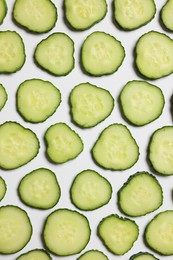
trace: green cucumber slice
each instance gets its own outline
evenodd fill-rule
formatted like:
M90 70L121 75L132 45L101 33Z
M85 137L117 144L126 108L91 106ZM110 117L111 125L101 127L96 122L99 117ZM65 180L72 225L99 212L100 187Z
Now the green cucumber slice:
M0 202L4 197L5 195L7 190L7 186L5 181L0 175Z
M173 19L172 15L173 9L173 1L171 0L167 0L165 4L163 5L161 9L160 16L162 23L166 29L171 30L169 31L173 31Z
M139 252L139 253L132 255L129 260L160 260L153 255L153 254L146 252Z
M6 0L0 0L0 24L2 24L4 20L4 19L6 16L8 9L7 5Z
M84 253L78 258L76 259L79 260L108 260L108 258L102 251L96 250L92 249L94 250L90 250Z
M16 260L33 260L31 259L36 260L52 260L51 256L43 249L34 249L29 251L25 253L24 253L17 258Z
M6 103L8 98L8 94L7 94L6 90L2 84L0 84L0 111L1 111L3 107L4 107Z

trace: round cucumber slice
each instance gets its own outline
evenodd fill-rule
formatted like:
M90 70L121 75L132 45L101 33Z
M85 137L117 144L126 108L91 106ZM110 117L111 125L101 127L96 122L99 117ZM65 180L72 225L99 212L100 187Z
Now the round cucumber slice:
M98 250L90 250L88 251L83 254L78 258L76 259L79 260L108 260L108 257L102 252Z
M6 0L0 0L0 24L2 24L4 20L4 19L6 16L8 10L6 2Z
M7 190L7 186L5 181L0 175L0 202L4 197L5 195Z
M31 259L36 260L52 260L51 256L43 249L34 249L32 250L27 252L19 256L16 260L33 260Z
M172 15L173 9L173 0L167 0L165 4L163 5L161 9L160 16L162 23L165 27L167 29L171 31L173 31L173 19Z
M6 103L8 98L8 94L7 94L6 90L2 84L0 84L0 111L1 111L3 107L4 107Z
M146 252L139 252L139 253L132 255L129 260L160 260L153 255L153 254Z

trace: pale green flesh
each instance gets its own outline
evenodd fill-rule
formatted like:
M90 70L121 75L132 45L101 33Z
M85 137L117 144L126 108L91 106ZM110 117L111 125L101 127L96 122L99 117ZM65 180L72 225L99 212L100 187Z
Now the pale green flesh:
M85 128L86 127L92 127L104 120L104 119L110 115L114 106L114 102L113 98L110 93L106 90L98 87L89 83L84 83L77 85L72 91L70 95L70 100L72 117L74 121L75 122L79 125Z
M57 11L55 5L49 0L24 0L26 1L20 0L16 0L14 5L13 12L13 16L16 22L22 26L30 30L31 31L41 33L46 32L52 29L54 26L56 22L57 18Z
M0 202L4 197L7 189L5 181L0 175Z
M29 79L31 80L27 80L20 84L20 85L17 92L17 108L19 112L25 119L26 120L32 122L42 122L44 121L54 113L60 104L61 100L61 94L59 90L50 82L41 80L42 79Z
M31 237L32 233L32 227L29 218L26 213L26 212L19 208L14 206L4 206L0 208L0 253L5 254L11 254L17 252L23 248L29 241Z
M86 252L78 258L76 259L79 260L108 260L108 257L104 254L103 253L103 252L96 250L91 250Z
M133 256L129 259L132 260L159 260L159 259L155 257L151 254L147 253L140 253L138 254L136 255L138 256Z
M120 100L123 113L128 120L133 124L140 126L147 124L155 120L161 115L164 105L164 97L162 91L156 86L147 82L134 80L127 83L123 89L120 95Z
M130 216L142 216L155 210L161 206L163 201L162 193L162 189L155 177L148 173L144 172L140 172L136 174L130 177L130 178L122 187L119 192L119 196L118 203L122 211L126 214Z
M35 133L28 129L15 122L6 122L0 126L0 167L11 170L19 167L27 163L34 158L37 154L39 150L39 142Z
M155 4L153 0L144 0L146 1L140 0L114 0L114 17L115 19L122 28L126 30L132 30L142 26L149 22L154 16L156 11L156 9Z
M2 24L5 17L7 13L7 8L6 1L4 0L0 0L0 24Z
M74 44L71 38L65 34L63 33L53 33L43 40L38 44L35 50L34 56L36 61L40 67L51 73L55 75L60 76L66 75L70 73L74 66L74 56L73 58L74 50Z
M60 197L60 188L55 175L53 172L48 169L44 168L40 168L35 170L24 176L24 177L21 181L18 188L20 198L21 198L23 202L32 207L37 208L45 209L52 208L58 201Z
M98 32L96 31L89 35L85 40L82 46L82 55L81 60L84 70L88 73L95 76L100 76L108 74L111 74L118 70L123 61L125 56L125 52L123 47L119 41L111 35L104 32Z
M87 245L90 238L90 229L88 220L81 214L75 211L70 210L66 209L60 209L55 211L49 215L44 227L43 234L44 241L47 248L52 252L57 255L66 256L76 254L82 251Z
M161 10L161 18L162 22L166 28L172 31L173 31L173 15L172 17L173 10L173 0L168 0Z
M5 105L8 98L7 92L6 91L2 84L0 84L0 112Z
M154 218L150 221L147 227L145 234L145 239L148 245L154 250L159 253L163 255L173 255L173 250L172 246L173 242L173 211L171 210L167 210L169 211L164 211L160 213Z
M92 153L95 161L101 166L107 169L118 170L123 170L127 169L131 167L137 162L139 155L139 149L137 144L127 127L123 125L119 124L112 124L103 130L92 149Z
M107 204L111 197L112 191L111 185L110 184L106 179L96 172L92 170L85 170L77 175L74 180L72 184L70 192L71 192L71 198L73 203L79 208L83 210L93 210Z
M79 30L83 30L87 29L104 18L106 14L107 10L107 5L105 0L84 0L86 1L80 0L65 0L65 12L66 18L69 23L74 29Z
M149 158L152 165L155 170L161 174L166 175L172 175L173 173L173 127L171 126L164 126L166 127L161 128L154 132L149 146Z
M16 260L51 260L51 258L46 251L45 251L41 249L36 249L31 251L30 251L19 256Z
M172 56L173 48L173 40L166 35L162 33L154 31L151 31L141 36L138 41L136 47L136 64L137 68L142 75L148 78L155 79L157 79L168 75L172 73L173 71L173 54Z
M47 147L46 150L47 154L52 161L56 163L63 163L75 158L83 151L83 143L81 139L78 134L67 125L64 123L57 123L57 124L50 126L46 132L45 137L47 143Z
M101 221L98 228L99 235L101 239L102 239L105 246L114 254L118 255L122 255L129 251L132 247L135 241L137 240L138 236L138 228L137 224L129 219L123 219L119 217L116 215L110 215Z

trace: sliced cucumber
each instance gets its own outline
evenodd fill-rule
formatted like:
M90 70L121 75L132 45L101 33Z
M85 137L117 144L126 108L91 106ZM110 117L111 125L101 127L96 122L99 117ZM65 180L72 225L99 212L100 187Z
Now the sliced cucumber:
M112 193L112 189L111 185L107 179L106 179L98 173L96 171L88 169L81 172L76 176L71 186L70 192L71 196L72 203L77 207L82 210L93 210L99 208L108 203L111 198Z
M96 125L108 117L111 113L114 107L114 100L110 92L105 89L98 87L87 82L88 83L82 83L74 87L70 94L71 115L74 122L78 125L85 128L92 127Z
M9 170L17 168L25 164L26 164L34 158L38 154L39 150L39 145L40 147L39 141L35 133L30 129L26 128L18 123L16 122L12 122L8 121L0 125L0 167L4 169Z
M157 214L148 224L145 231L145 240L148 246L153 250L157 252L162 255L173 255L173 246L172 248L173 242L173 211L171 210L167 210Z
M7 186L5 181L0 175L0 202L4 197L5 195L7 190Z
M138 28L146 24L151 21L154 17L156 12L156 8L154 0L144 0L146 1L141 0L135 1L137 0L114 0L114 18L115 20L122 29L127 30L133 30Z
M19 184L18 188L18 192L21 199L26 205L36 208L44 209L48 209L53 207L58 203L61 193L60 187L56 177L55 173L48 169L44 168L39 168L35 170L34 170L23 177Z
M34 249L32 250L27 252L19 256L16 260L50 260L52 259L50 255L43 249Z
M57 11L56 7L51 0L28 0L22 1L24 0L15 0L15 2L13 8L13 12L12 14L15 21L18 24L24 28L32 32L39 33L44 33L49 31L55 26L57 19Z
M129 260L160 260L153 255L153 254L146 252L140 252L136 254L135 254L132 256L131 256Z
M6 90L2 84L0 84L0 111L1 111L3 107L4 107L6 103L8 98L8 94L7 94Z
M47 217L43 231L43 236L44 242L46 246L50 251L56 255L67 256L79 253L85 248L88 243L90 239L90 234L91 232L89 223L86 217L79 212L68 209L58 209L52 213Z
M90 250L84 253L78 258L76 259L79 260L108 260L108 257L102 252L98 250Z
M139 232L138 225L132 220L125 218L119 217L118 215L114 215L112 214L102 219L98 226L98 234L100 238L103 242L107 249L111 251L114 254L119 255L123 255L127 252L132 248L135 241L137 240Z
M136 56L135 60L136 66L138 70L141 74L147 78L154 79L163 78L161 77L167 76L173 72L173 54L172 56L173 48L173 40L167 35L163 33L155 31L149 31L141 36L138 40L136 46Z
M148 157L152 166L154 170L163 175L172 175L173 173L173 126L164 126L164 127L157 129L152 135L151 139L149 143Z
M17 93L17 109L18 111L25 120L30 122L37 123L45 121L48 118L54 113L60 104L61 102L61 94L59 90L50 82L39 79L30 79L25 81L20 84Z
M12 205L6 205L8 206L4 206L0 207L0 253L3 254L12 254L17 252L24 248L29 241L31 237L32 233L32 225L28 216L26 212L22 209L16 206Z
M14 73L22 68L25 62L26 55L25 52L25 47L23 41L21 37L17 32L8 30L9 31L0 31L0 73Z
M157 179L152 175L147 172L138 172L135 174L130 176L126 183L122 186L118 193L118 204L122 212L129 216L137 217L138 216L142 216L147 214L157 209L162 205L163 201L163 193L162 188Z
M145 81L135 80L127 82L127 83L122 90L120 94L120 103L122 110L122 112L126 119L131 123L138 126L142 126L148 124L153 121L157 119L162 113L164 107L165 101L164 96L160 88L156 86Z
M74 43L72 39L67 35L64 33L57 32L50 35L45 39L44 39L37 45L35 49L34 56L36 63L43 69L52 74L56 76L64 76L70 73L74 67Z
M83 142L79 135L66 124L61 122L50 126L47 130L45 134L45 138L47 146L46 148L46 152L50 160L54 162L55 163L64 163L77 157L83 150Z
M124 170L129 168L133 166L137 161L139 157L139 148L135 140L132 136L128 128L124 125L115 123L110 125L104 129L98 138L92 149L92 153L93 157L97 164L107 169L116 170Z
M81 54L81 60L82 66L85 71L91 75L96 76L100 76L109 74L113 74L121 65L124 59L125 55L125 51L120 41L119 41L113 36L107 33L101 31L98 31L91 33L85 40L82 45Z
M173 11L173 0L167 0L165 4L163 5L161 9L160 16L162 23L165 27L167 29L171 31L173 31L173 19L172 15Z
M6 16L8 8L7 7L6 0L0 0L0 24L2 24L4 20L4 19Z
M86 1L80 0L65 0L65 15L66 19L71 26L76 30L85 30L91 27L95 24L102 20L105 16L107 12L107 4L105 0L90 0Z

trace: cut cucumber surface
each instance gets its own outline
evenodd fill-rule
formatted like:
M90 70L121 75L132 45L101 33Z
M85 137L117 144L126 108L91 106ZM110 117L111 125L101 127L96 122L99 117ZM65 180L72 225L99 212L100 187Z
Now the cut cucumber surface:
M6 2L6 0L0 0L0 24L2 24L4 20L4 19L6 16L8 10Z
M11 254L15 253L19 251L26 246L26 244L30 241L32 234L32 225L28 216L26 212L22 209L16 206L12 205L6 205L8 206L4 206L0 207L0 254Z
M173 31L173 19L172 15L173 11L173 0L167 0L165 4L163 6L160 13L160 16L162 23L165 27L167 29L171 31Z
M19 34L15 31L11 31L9 30L7 31L0 31L0 73L14 73L22 68L25 62L26 56L25 52L25 48L23 40Z
M140 252L136 254L135 254L132 256L131 256L129 260L160 260L153 255L153 254L146 252Z
M167 210L157 214L148 224L146 228L144 236L145 236L145 240L148 246L153 250L162 255L173 255L173 246L172 248L173 240L173 211L171 210Z
M82 83L78 85L73 88L70 94L70 98L71 114L73 121L78 125L84 128L87 128L92 127L96 125L107 118L111 113L114 107L114 100L112 96L108 90L107 90L86 82L87 83Z
M25 164L26 164L34 158L38 154L40 145L39 141L35 133L30 129L23 126L16 122L12 122L8 121L0 125L0 167L7 170L11 170L19 167Z
M138 126L142 126L148 124L153 121L157 119L162 113L164 107L165 101L165 99L162 90L158 87L145 81L135 80L126 83L126 84L123 88L120 94L120 103L122 111L123 114L128 121L133 124Z
M127 30L133 30L138 28L146 24L151 21L154 17L156 12L156 8L154 0L144 0L146 1L141 0L135 1L137 0L114 0L114 18L115 20L122 29Z
M147 78L152 79L157 79L170 75L173 71L173 54L172 56L173 48L173 40L167 35L163 33L156 31L149 31L141 36L137 41L135 50L136 54L135 61L137 69L141 74Z
M138 225L132 220L125 218L119 217L118 215L114 215L112 214L102 219L98 226L98 234L100 238L101 239L108 250L117 255L123 255L127 252L132 248L135 241L137 240L139 233Z
M16 0L13 7L13 18L17 24L18 24L24 28L32 32L39 33L44 33L49 31L55 26L57 19L57 9L53 2L49 0L24 0L26 1L20 0Z
M148 156L149 159L151 164L155 171L163 175L172 175L173 173L173 159L172 161L173 155L173 126L163 126L163 127L156 130L152 135L149 143Z
M7 190L7 186L5 181L0 175L0 202L4 197L5 195Z
M3 107L4 107L6 103L8 98L8 94L7 94L6 90L2 84L0 84L0 111L1 111Z
M93 210L99 208L108 203L111 198L112 192L112 187L108 180L106 179L98 173L96 171L88 169L81 172L76 176L72 183L70 191L71 199L74 205L78 208L82 210Z
M43 249L34 249L32 250L27 252L19 256L16 260L52 260L52 259L48 252L47 252Z
M35 79L30 79L23 82L19 85L17 92L17 109L18 111L25 120L30 122L37 123L45 121L48 118L53 114L54 114L61 102L61 94L58 88L51 83L52 82L41 80L43 79L39 79L33 78Z
M54 162L55 163L64 163L68 161L76 158L83 150L84 145L82 140L78 134L65 123L60 122L50 126L47 130L45 134L46 146L46 152L50 160Z
M58 202L60 198L61 192L59 184L56 177L55 173L50 170L46 168L39 168L35 170L34 170L23 177L19 184L18 189L18 193L20 197L20 198L25 204L34 208L44 209L48 209L54 207Z
M110 74L112 74L118 70L118 69L121 65L125 57L125 51L120 41L119 41L113 36L109 34L102 31L96 31L87 36L82 45L81 54L81 61L83 69L88 73L93 76L100 76Z
M73 41L67 34L58 32L50 35L45 39L44 39L37 45L35 49L34 56L36 63L43 69L52 74L56 76L64 76L68 74L73 70L74 66L74 43Z
M108 260L108 257L102 252L98 250L92 250L88 251L83 254L78 258L76 259L79 260Z
M47 218L43 230L43 238L45 245L50 251L56 255L63 256L67 256L76 254L81 252L85 248L89 241L91 232L89 223L86 217L79 212L68 209L58 209L50 214Z
M66 19L71 26L76 30L85 30L91 27L95 24L101 21L105 16L107 12L107 4L105 0L89 0L85 1L81 0L66 0L64 1L65 9L65 15Z
M157 179L152 175L147 172L138 172L135 174L130 176L126 183L122 186L118 193L118 204L122 212L129 216L137 217L138 216L142 216L154 211L160 207L162 205L163 201L163 193L162 188Z
M112 170L124 170L129 168L133 166L137 161L139 157L139 148L135 140L132 136L128 128L124 125L115 123L115 124L110 125L102 131L102 132L98 138L92 149L92 154L94 159L97 164L104 168Z

